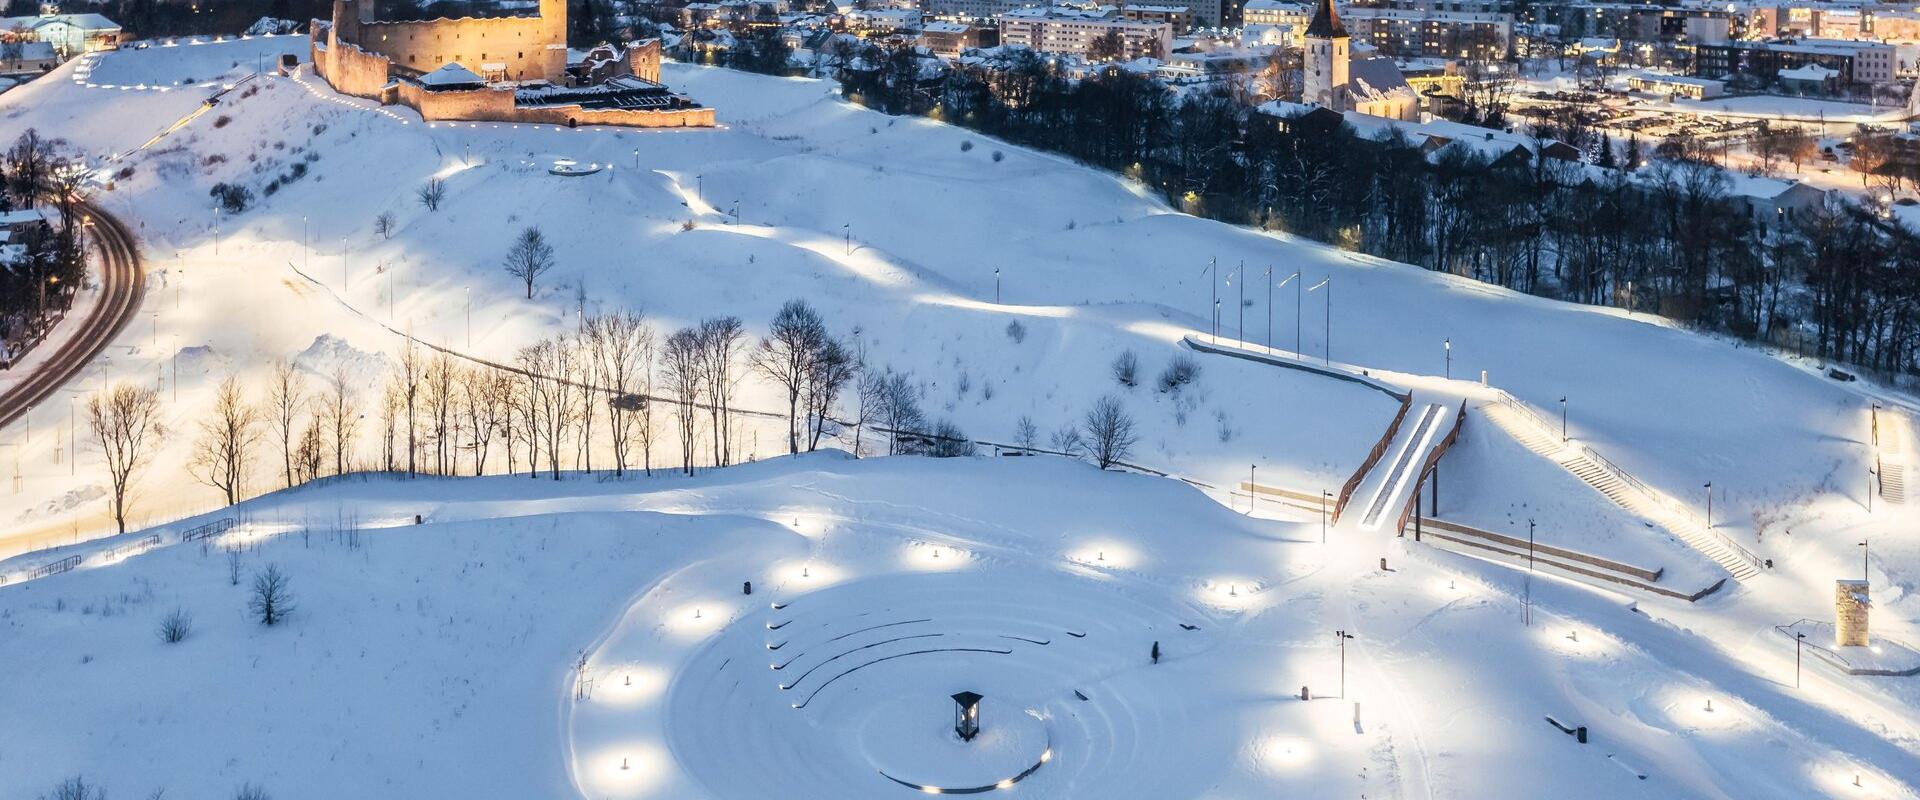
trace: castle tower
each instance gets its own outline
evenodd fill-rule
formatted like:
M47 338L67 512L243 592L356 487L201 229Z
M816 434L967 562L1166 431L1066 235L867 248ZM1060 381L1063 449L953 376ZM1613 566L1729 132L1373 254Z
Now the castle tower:
M538 45L545 48L543 62L543 79L560 83L565 83L567 60L567 33L568 29L567 0L539 0L539 14L543 41Z
M1841 647L1854 646L1869 646L1869 586L1866 580L1836 580L1836 645Z
M1345 88L1348 84L1349 50L1349 37L1331 0L1318 0L1317 7L1304 36L1306 48L1303 66L1304 75L1302 101L1309 104L1315 104L1336 111L1346 111Z

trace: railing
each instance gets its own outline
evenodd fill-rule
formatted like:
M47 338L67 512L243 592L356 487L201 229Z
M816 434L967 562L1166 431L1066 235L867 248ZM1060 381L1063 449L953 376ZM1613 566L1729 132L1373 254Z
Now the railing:
M41 566L30 573L30 579L38 579L70 571L79 565L84 558L79 555L72 555Z
M1691 508L1642 482L1616 463L1604 457L1587 444L1581 443L1578 448L1581 454L1622 482L1632 487L1669 512L1681 518L1709 536L1736 556L1757 569L1763 568L1763 560L1746 548L1706 524ZM1521 414L1550 433L1553 428L1543 421L1533 410L1504 390L1497 390L1499 402Z
M1400 407L1384 434L1376 443L1362 463L1343 485L1333 510L1332 522L1337 524L1345 508L1367 474L1381 459L1400 428L1412 405L1412 394L1408 393L1400 398Z
M236 526L235 518L226 517L193 528L183 532L180 539L183 542L205 539L227 531Z
M102 552L103 558L110 561L119 557L123 554L135 554L144 552L157 546L161 543L161 536L155 532L133 542L114 546Z
M1417 510L1421 491L1439 460L1457 440L1466 419L1466 401L1462 399L1452 430L1428 455L1422 463L1408 501L1399 516L1396 529L1403 534L1408 520Z

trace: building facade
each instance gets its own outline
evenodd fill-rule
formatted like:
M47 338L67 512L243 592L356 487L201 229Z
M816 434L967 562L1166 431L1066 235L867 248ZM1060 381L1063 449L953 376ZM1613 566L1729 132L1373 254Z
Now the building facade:
M1434 57L1497 60L1506 58L1512 52L1514 15L1501 12L1461 12L1441 10L1359 7L1348 8L1344 16L1346 27L1354 39L1371 45L1384 54L1401 57Z
M1714 45L1701 45L1696 49L1694 72L1698 76L1714 78L1750 77L1765 82L1772 82L1779 73L1810 65L1826 68L1838 73L1837 82L1842 85L1881 85L1893 83L1903 63L1912 61L1900 57L1900 46L1882 42L1817 39L1801 39L1770 42L1736 42Z
M1119 36L1122 46L1121 59L1148 57L1165 60L1171 48L1172 26L1167 23L1128 20L1110 8L1099 10L1084 10L1060 8L1022 8L1002 14L998 17L1001 44L1023 46L1037 51L1087 56L1096 41L1115 33Z

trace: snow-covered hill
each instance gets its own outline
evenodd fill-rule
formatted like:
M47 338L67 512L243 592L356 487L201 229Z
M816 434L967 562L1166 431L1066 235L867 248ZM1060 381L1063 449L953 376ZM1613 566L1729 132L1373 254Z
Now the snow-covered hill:
M1876 631L1917 643L1908 507L1864 508L1872 401L1898 409L1907 398L1829 381L1807 366L1642 317L1563 304L1174 212L1142 186L928 120L886 117L838 101L830 84L668 64L667 81L720 111L720 130L649 132L422 122L410 113L337 97L307 74L240 81L294 38L121 51L86 59L0 97L0 140L31 126L100 158L115 187L99 200L137 231L153 276L146 307L97 368L101 379L157 382L174 431L138 485L142 525L215 510L217 495L180 469L213 385L233 373L256 387L272 359L290 358L316 379L345 364L370 402L403 334L495 361L594 312L643 308L663 331L715 314L737 314L758 334L781 302L804 296L876 366L911 372L929 413L983 440L1010 441L1022 416L1046 432L1074 422L1101 395L1117 395L1142 426L1134 461L1213 488L1041 463L804 460L742 467L684 482L368 481L272 495L246 507L244 570L277 561L296 576L304 608L285 631L250 627L220 551L178 544L110 566L106 541L0 563L1 575L80 553L84 571L0 587L0 676L1 730L34 732L0 740L0 794L40 792L61 774L84 772L127 794L208 795L254 779L287 796L648 796L768 796L768 781L792 777L793 796L845 797L891 787L839 781L908 723L836 701L818 716L787 713L775 674L726 664L766 645L767 604L738 597L741 580L824 610L813 640L879 610L966 620L939 635L973 639L1097 621L1112 636L1020 660L981 653L847 681L870 694L924 693L973 675L1049 719L1086 760L1039 769L1030 780L1044 796L1811 796L1912 796L1920 693L1905 681L1814 676L1806 693L1790 689L1793 648L1771 626L1831 614L1832 579L1858 575L1861 539L1871 538ZM1517 443L1478 411L1505 388L1567 431L1697 514L1711 480L1716 528L1776 566L1699 604L1615 594L1522 573L1344 525L1323 551L1314 513L1263 506L1251 520L1221 510L1248 502L1221 490L1247 478L1312 494L1341 486L1394 415L1395 401L1360 384L1182 348L1183 335L1211 336L1217 296L1223 337L1329 360L1440 405L1470 409L1462 444L1442 464L1445 517L1521 537L1536 520L1542 541L1655 568L1689 591L1723 574L1712 562ZM0 502L0 557L105 534L97 454L56 406L0 434L21 463L22 490ZM560 260L531 301L499 265L513 237L528 224L544 229ZM1199 383L1176 394L1116 385L1109 364L1129 349L1150 377L1180 354L1202 363ZM1289 700L1302 683L1329 694L1336 628L1361 632L1353 693L1363 705ZM194 609L201 633L175 647L152 641L155 619L175 605ZM741 448L760 460L778 454L781 422L749 420ZM213 212L213 184L245 185L257 201L238 216ZM929 578L912 559L948 545L967 568ZM1594 727L1597 742L1580 747L1539 720L1543 714ZM576 705L569 666L584 648L597 693ZM806 594L794 564L833 576L835 591ZM560 157L607 167L583 179L548 174ZM771 387L748 382L741 404L782 408ZM433 178L449 188L438 212L415 201ZM375 530L350 549L336 531L353 519ZM1138 664L1156 638L1171 656L1156 672ZM219 105L154 141L227 84ZM1522 628L1517 598L1531 594L1540 619ZM727 747L766 752L745 767ZM279 485L265 462L255 488Z

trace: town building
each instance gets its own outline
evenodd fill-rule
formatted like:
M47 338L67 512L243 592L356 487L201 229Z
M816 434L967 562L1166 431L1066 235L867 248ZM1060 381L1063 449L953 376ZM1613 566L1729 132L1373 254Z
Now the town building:
M1711 79L1683 76L1645 74L1629 76L1627 80L1629 90L1666 96L1670 98L1682 98L1700 100L1716 98L1724 94L1725 82Z
M1764 82L1772 82L1779 73L1810 64L1838 72L1836 80L1839 85L1883 85L1893 83L1903 63L1910 64L1915 60L1912 55L1902 58L1901 50L1914 51L1914 47L1881 42L1822 39L1786 39L1766 42L1738 42L1699 46L1696 50L1694 75L1718 78L1748 77Z
M1004 45L1024 46L1037 51L1085 56L1092 50L1095 42L1116 33L1121 41L1121 60L1149 57L1164 60L1171 49L1172 26L1164 22L1145 22L1126 19L1110 6L1095 10L1064 8L1025 8L1007 12L999 16L1000 41Z
M1503 60L1512 52L1515 19L1512 14L1500 12L1462 12L1428 9L1383 8L1352 6L1343 15L1348 30L1354 39L1371 45L1385 55L1409 57L1431 56L1488 60Z
M1032 0L925 0L925 12L927 16L940 20L951 21L982 22L995 20L1001 14L1017 9L1033 5Z
M0 42L0 76L36 76L44 73L59 65L61 61L52 43L37 41Z
M64 59L82 53L116 48L122 37L122 28L107 17L95 13L63 14L56 3L42 3L39 15L0 18L0 41L19 42L37 41L51 45L59 58Z
M1354 59L1351 40L1331 0L1319 0L1315 13L1306 30L1303 60L1303 102L1341 112L1353 111L1366 115L1401 120L1416 120L1420 111L1420 100L1391 59L1378 56Z
M917 44L935 55L947 58L957 57L967 50L995 46L997 42L997 29L964 22L929 22L922 25Z
M1120 16L1125 19L1146 22L1163 22L1169 24L1175 33L1184 33L1196 25L1196 19L1190 7L1183 5L1128 5L1119 6Z

